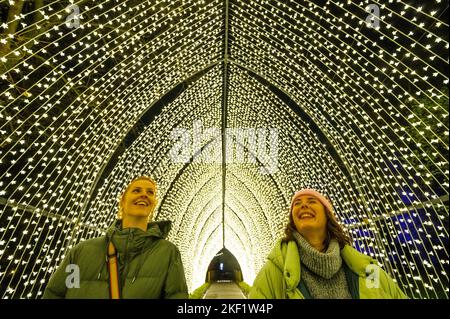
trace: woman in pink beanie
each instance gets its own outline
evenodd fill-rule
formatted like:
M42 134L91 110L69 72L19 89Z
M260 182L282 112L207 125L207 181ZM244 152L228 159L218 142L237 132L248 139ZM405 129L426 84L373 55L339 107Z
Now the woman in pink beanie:
M330 201L318 191L311 189L304 189L295 193L292 197L289 214L289 220L285 230L285 237L278 240L268 257L268 260L256 277L249 295L250 298L289 299L401 299L408 298L400 289L395 282L378 264L376 260L359 252L351 246L352 242L335 217L333 207Z
M338 241L340 247L343 248L346 244L351 245L351 240L348 234L346 234L340 224L337 222L331 202L324 196L317 191L312 189L304 189L295 193L292 198L290 207L289 222L285 229L285 234L284 241L293 240L293 230L300 231L302 236L309 239L314 242L315 248L321 251L327 247L331 239L334 238ZM306 208L301 210L301 215L299 215L300 211L300 205L305 205L309 204L311 210L323 211L320 206L324 206L324 214L315 214L315 218L311 218L304 212L309 212Z

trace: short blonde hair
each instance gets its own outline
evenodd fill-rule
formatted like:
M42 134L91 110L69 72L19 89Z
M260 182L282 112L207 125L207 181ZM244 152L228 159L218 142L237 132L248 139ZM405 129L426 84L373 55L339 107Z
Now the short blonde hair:
M119 198L119 205L120 207L120 203L123 198L123 197L128 190L132 183L139 180L146 180L151 182L155 187L155 193L156 195L157 188L157 184L154 179L148 176L144 175L140 176L139 176L131 180L125 189L122 193Z
M151 182L155 187L156 188L157 188L157 184L154 179L151 178L151 177L144 175L137 177L132 180L131 180L126 189L127 191L129 187L133 182L140 180L147 180Z

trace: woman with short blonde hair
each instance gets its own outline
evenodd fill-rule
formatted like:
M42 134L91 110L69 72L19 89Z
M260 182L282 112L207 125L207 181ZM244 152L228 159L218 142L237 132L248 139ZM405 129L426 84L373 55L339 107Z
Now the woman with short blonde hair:
M178 248L173 244L165 239L171 227L171 221L152 221L154 212L157 202L156 192L157 186L154 180L146 176L141 176L131 181L121 196L119 203L118 218L104 236L83 241L70 250L65 259L52 276L44 292L44 298L109 298L113 299L128 298L188 298L187 286L180 254ZM78 285L67 285L68 274L66 270L68 265L77 265L79 272Z

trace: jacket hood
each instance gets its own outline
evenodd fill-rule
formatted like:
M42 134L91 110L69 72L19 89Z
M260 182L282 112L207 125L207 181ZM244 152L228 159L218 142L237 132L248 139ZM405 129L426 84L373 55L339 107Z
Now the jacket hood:
M122 229L122 224L121 220L117 220L114 224L110 226L106 233L107 242L112 241L115 246L119 256L129 257L133 258L135 255L144 251L157 239L165 239L170 231L172 223L171 221L161 221L148 223L146 232L138 228L130 228Z
M166 238L172 226L172 222L168 220L163 221L151 222L147 224L147 229L148 230L144 231L138 228L130 228L122 229L122 220L116 220L108 229L106 233L108 240L112 238L114 234L120 234L132 232L140 235L146 237L151 237L151 236L164 239Z

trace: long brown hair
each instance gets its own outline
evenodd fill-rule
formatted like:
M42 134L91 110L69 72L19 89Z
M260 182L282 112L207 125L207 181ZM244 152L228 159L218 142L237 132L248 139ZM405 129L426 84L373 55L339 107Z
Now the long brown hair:
M346 245L352 245L352 241L350 236L342 227L338 222L336 218L333 213L329 211L325 206L325 212L327 219L327 226L326 224L327 232L327 236L324 242L324 246L327 248L332 238L333 239L337 240L341 249ZM293 232L296 228L293 218L292 213L292 205L289 211L289 220L286 226L284 231L285 235L282 240L286 242L294 240Z

